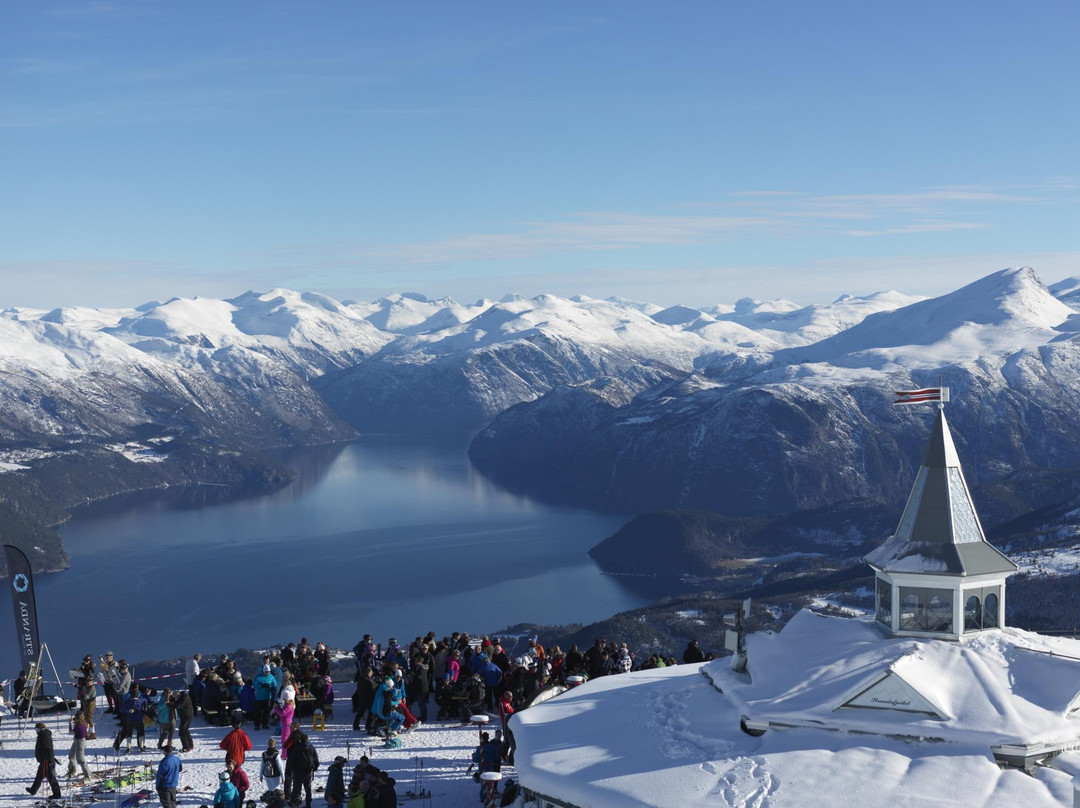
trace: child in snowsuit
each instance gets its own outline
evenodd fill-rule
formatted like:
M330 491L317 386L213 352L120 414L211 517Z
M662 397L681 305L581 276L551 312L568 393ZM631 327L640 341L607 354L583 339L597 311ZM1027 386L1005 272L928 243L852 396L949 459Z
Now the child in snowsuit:
M230 781L230 775L228 771L221 771L219 775L220 786L214 796L213 801L215 806L219 805L223 808L241 808L239 800L239 794L235 786Z

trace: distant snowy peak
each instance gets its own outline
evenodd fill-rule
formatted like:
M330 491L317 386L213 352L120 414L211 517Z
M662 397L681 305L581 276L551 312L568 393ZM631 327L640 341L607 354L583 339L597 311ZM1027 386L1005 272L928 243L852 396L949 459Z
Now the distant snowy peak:
M487 309L492 303L482 299L472 306L459 304L451 298L430 301L424 296L412 293L391 295L367 305L354 304L353 308L359 312L366 321L382 331L397 334L413 334L453 326L469 320Z
M635 309L647 315L651 315L663 310L663 307L653 303L635 301L628 299L615 296L610 296L605 298L605 302L611 303L622 307ZM593 302L593 299L588 298L581 296L570 298L576 302Z
M769 306L756 308L743 314L735 313L718 318L737 322L774 340L784 346L809 345L844 331L856 325L872 314L895 310L919 301L924 298L889 291L858 297L843 295L831 304L820 305L816 304L792 309L779 306Z
M154 338L193 344L214 348L244 342L243 336L232 321L232 315L237 307L222 299L197 298L175 298L123 318L114 326L108 326L102 330L134 345L142 338Z
M868 316L856 325L811 345L778 353L774 358L781 363L829 363L840 366L882 369L890 366L920 368L971 360L984 356L1005 354L1045 344L1059 335L1059 328L1075 312L1051 294L1030 268L1022 267L996 272L949 294Z
M1075 311L1080 311L1080 276L1065 279L1048 287L1050 292L1059 300L1063 303L1067 305Z
M111 309L105 308L99 309L84 307L66 307L54 309L41 315L37 319L43 322L49 322L87 329L98 329L114 326L122 319L133 314L135 310L131 309Z
M690 332L684 333L657 322L637 307L611 301L583 297L576 300L550 295L532 297L512 296L487 306L481 311L453 312L446 310L425 320L421 326L399 331L402 335L383 353L400 357L411 354L413 361L421 361L423 356L444 356L457 353L475 353L523 342L558 340L575 345L583 352L614 351L689 369L695 357L710 348L701 336Z
M792 301L780 299L766 301L745 297L735 303L733 313L738 316L744 316L756 314L762 314L783 313L797 310L801 307Z
M651 314L652 319L659 323L667 325L687 325L706 318L709 322L713 322L714 318L704 313L700 310L681 305L675 305Z
M972 308L975 316L985 312L986 321L972 318L972 322L1001 323L1007 319L1037 328L1055 328L1065 321L1073 312L1050 292L1030 266L1004 270L991 275L964 288L953 294L959 297L967 290L971 290L970 298L978 304ZM981 308L979 304L986 305L977 299L980 294L985 298L993 297L998 305Z
M19 376L22 380L33 379L44 386L53 383L69 384L71 380L87 373L127 380L137 387L143 386L150 379L161 379L172 375L167 363L102 331L43 320L15 321L0 319L0 370ZM10 378L0 384L0 399L11 391L14 385Z

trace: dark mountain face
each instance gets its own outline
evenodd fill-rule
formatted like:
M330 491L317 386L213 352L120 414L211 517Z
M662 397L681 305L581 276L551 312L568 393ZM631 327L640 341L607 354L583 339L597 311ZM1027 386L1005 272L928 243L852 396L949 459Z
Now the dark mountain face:
M854 499L867 499L900 508L907 496L932 414L930 407L892 407L889 388L868 384L781 384L724 386L681 394L674 388L654 388L621 407L599 399L589 387L560 389L499 415L470 445L470 458L479 469L517 490L616 509L702 508L733 516L761 516L832 505ZM1076 396L1077 346L1071 341L1039 351L1025 352L999 364L978 362L939 370L955 400L947 406L959 449L985 521L992 525L1059 500L1060 487L1034 483L1050 469L1080 468L1080 397ZM939 373L890 380L898 388L927 386ZM550 478L559 469L558 484Z
M639 389L675 376L678 371L629 350L615 351L539 333L520 339L475 350L441 353L383 352L352 368L328 374L312 384L343 419L360 431L391 431L451 435L471 435L489 423L492 418L519 403L530 401L557 386L584 382L600 376L615 375L627 386Z
M929 407L892 407L892 390L946 385L953 397L947 408L969 481L988 526L1061 500L1072 493L1073 469L1080 469L1080 346L1070 309L1057 300L1029 269L1001 271L943 297L876 314L839 333L805 347L740 353L721 351L699 357L699 371L676 384L656 385L623 404L600 401L588 386L554 391L502 413L472 441L469 458L484 472L515 489L610 508L644 510L670 508L706 509L730 516L762 516L825 507L860 498L900 509L908 493L932 413Z

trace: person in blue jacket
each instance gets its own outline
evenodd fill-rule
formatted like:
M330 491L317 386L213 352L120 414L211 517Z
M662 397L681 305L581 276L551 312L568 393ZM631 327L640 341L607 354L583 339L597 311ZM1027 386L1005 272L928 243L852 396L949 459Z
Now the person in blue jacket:
M386 677L376 690L371 710L377 721L373 724L373 728L377 733L382 725L378 722L388 722L392 706L397 697L392 677Z
M176 808L176 793L178 788L179 776L183 769L181 761L170 742L163 749L164 755L157 768L156 781L156 786L162 808Z
M497 692L501 691L501 685L503 677L503 672L495 663L487 659L485 655L480 655L485 661L481 663L477 671L481 676L484 681L486 689L485 696L485 706L488 711L492 711L494 707L493 695Z
M403 728L406 731L410 731L420 723L407 707L407 695L403 672L401 668L397 666L393 673L394 707L400 711L404 717Z
M121 702L121 714L124 720L123 730L115 739L113 745L114 750L119 752L121 743L126 742L126 752L130 752L132 735L137 735L139 752L145 752L145 727L143 719L147 703L138 685L133 683L128 694Z
M220 805L224 808L242 808L239 804L239 793L237 789L230 780L230 775L228 771L223 771L219 773L220 785L214 796L213 801L214 806Z
M501 760L500 753L497 743L493 742L488 732L482 732L481 737L481 742L472 755L473 762L477 764L479 774L499 771L501 767ZM486 791L489 787L483 782L481 782L480 800L484 802L487 796Z
M273 698L276 699L280 694L281 689L283 685L284 671L281 665L281 658L276 654L272 656L270 663L270 671L276 682L276 691Z
M277 695L278 685L269 664L264 664L260 673L253 682L255 703L254 719L255 729L269 729L270 710L272 701Z
M253 718L256 705L256 695L252 679L245 679L243 685L240 690L238 699L240 708L245 718Z
M159 735L158 748L162 749L167 745L171 746L176 724L176 715L175 704L172 698L172 692L170 688L164 688L161 692L156 706Z
M474 653L465 663L467 671L471 674L478 673L483 664L489 660L486 654Z

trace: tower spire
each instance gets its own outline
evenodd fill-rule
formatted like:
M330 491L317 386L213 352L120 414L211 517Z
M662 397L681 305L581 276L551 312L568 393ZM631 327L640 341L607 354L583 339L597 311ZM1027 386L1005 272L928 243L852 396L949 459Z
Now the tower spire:
M958 637L972 625L972 630L1000 626L1003 616L1004 579L1018 567L987 541L968 489L942 404L948 398L947 387L916 391L898 391L896 403L938 402L939 406L905 510L894 535L865 557L878 578L878 619L896 633L928 633ZM992 595L993 615L988 617L980 604L978 617L968 618L968 599L974 597L979 604ZM964 603L963 621L957 610Z

